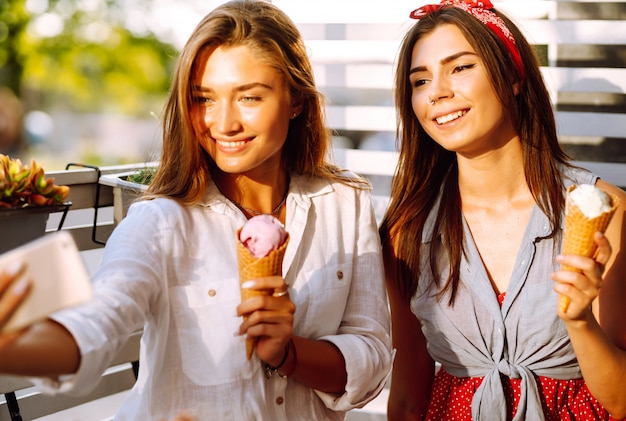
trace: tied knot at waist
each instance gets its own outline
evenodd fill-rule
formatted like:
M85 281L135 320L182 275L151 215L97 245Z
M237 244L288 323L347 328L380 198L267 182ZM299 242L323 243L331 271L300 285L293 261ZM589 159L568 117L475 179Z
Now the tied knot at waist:
M505 360L500 360L496 365L498 372L510 378L519 379L522 377L521 374L522 368L516 365L514 365L509 362Z

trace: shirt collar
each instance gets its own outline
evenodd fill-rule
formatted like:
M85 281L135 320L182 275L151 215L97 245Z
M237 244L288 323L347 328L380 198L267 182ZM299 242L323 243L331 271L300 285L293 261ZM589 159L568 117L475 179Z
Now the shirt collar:
M309 203L312 198L333 192L334 188L331 181L320 178L307 175L292 175L289 187L289 196L292 196L298 202L304 201ZM203 197L198 204L199 206L212 208L214 210L221 213L226 213L225 208L234 206L219 190L213 179L209 179L206 191Z

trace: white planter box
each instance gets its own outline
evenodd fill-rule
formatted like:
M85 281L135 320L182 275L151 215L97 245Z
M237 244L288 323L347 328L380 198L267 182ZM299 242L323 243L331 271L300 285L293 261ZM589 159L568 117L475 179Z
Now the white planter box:
M114 222L116 225L126 216L129 206L146 191L148 186L143 184L127 181L126 178L137 171L129 171L127 172L102 175L99 180L100 184L113 187L114 203Z

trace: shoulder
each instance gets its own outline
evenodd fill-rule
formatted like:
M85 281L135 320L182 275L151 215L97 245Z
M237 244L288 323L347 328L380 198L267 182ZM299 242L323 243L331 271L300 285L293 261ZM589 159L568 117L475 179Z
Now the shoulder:
M617 200L619 202L616 214L622 213L626 212L626 192L620 188L602 179L598 179L596 182L596 186L604 191L610 195L613 200Z
M343 171L333 176L301 175L291 175L291 187L294 192L306 195L312 195L314 196L339 192L344 193L351 192L352 195L361 192L365 192L368 196L372 187L366 179L351 172L347 171Z
M596 186L610 195L613 201L618 201L619 203L616 211L609 226L610 230L621 234L622 230L621 226L624 222L624 215L626 212L626 192L620 188L599 178L596 182Z
M160 213L179 212L183 210L184 206L175 199L162 197L155 197L157 198L142 199L135 202L130 206L128 214L129 216L133 213L152 213L156 214Z
M140 200L132 203L123 222L131 223L138 226L161 224L172 223L173 221L180 220L182 215L186 212L187 207L175 200L170 198L160 198L155 198Z
M618 198L622 202L620 206L626 206L626 203L623 203L626 198L626 192L620 188L600 178L598 178L596 182L596 186L606 192L613 196Z
M353 219L357 222L369 221L369 214L373 212L373 206L372 197L369 189L358 187L346 182L323 177L299 176L292 179L292 184L290 188L290 194L296 202L301 204L305 209L311 207L318 212L323 212L326 218L330 215L335 215L345 221ZM368 214L368 218L363 216Z
M574 166L570 166L562 165L560 169L565 188L567 189L570 185L575 184L590 184L595 182L598 178L598 176L585 168Z

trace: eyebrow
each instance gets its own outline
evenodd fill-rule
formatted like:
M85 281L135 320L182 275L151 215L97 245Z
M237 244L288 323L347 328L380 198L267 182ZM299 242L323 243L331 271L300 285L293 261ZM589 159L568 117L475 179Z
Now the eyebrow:
M444 65L449 63L465 55L470 55L477 56L477 54L473 52L467 51L462 51L460 52L459 52L444 58L440 60L440 64ZM426 66L416 66L418 67L411 68L409 72L409 74L413 74L413 73L425 71L427 70Z
M236 91L241 92L249 90L258 87L270 90L274 90L272 86L259 82L255 82L251 83L238 86L235 89ZM197 85L193 85L192 90L198 92L212 92L213 89Z

